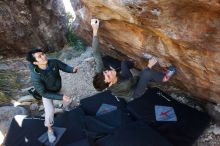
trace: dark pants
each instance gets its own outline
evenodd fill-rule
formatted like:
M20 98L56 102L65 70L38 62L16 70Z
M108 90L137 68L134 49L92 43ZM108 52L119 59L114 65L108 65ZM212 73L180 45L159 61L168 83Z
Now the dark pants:
M158 83L162 82L164 75L162 72L155 71L151 69L147 68L146 68L141 71L138 82L136 84L134 92L132 97L135 98L137 98L143 95L145 92L147 85L150 81L158 82ZM133 62L129 61L122 61L121 66L121 75L129 79L133 78L133 76L131 72L130 71L131 68L133 68Z

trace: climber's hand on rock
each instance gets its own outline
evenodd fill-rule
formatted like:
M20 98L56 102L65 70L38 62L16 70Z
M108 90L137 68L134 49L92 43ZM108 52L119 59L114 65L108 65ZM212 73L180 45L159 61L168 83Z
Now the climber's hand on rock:
M157 63L157 59L154 57L153 57L149 60L148 64L148 68L151 68Z
M93 29L93 35L96 36L97 34L97 33L99 26L99 20L97 19L91 19L91 25Z
M97 19L91 19L91 25L93 29L98 29L99 25L99 20Z

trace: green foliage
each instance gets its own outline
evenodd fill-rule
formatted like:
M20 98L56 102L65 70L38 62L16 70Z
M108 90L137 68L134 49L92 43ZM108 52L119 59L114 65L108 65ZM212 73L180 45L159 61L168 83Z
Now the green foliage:
M0 91L0 104L10 103L10 97L4 93Z
M17 74L14 72L10 70L0 70L0 77L1 75L0 82L0 104L4 103L8 103L10 102L10 98L12 95L12 93L20 87L20 85L17 81Z
M78 37L69 29L68 30L66 34L66 36L68 44L69 45L72 47L74 47L76 50L81 51L85 50L85 45L83 41Z
M84 51L85 49L85 44L80 38L75 35L71 29L72 27L73 18L71 14L67 13L66 15L68 22L67 27L68 29L66 34L66 38L69 46L73 47L74 48L78 51Z

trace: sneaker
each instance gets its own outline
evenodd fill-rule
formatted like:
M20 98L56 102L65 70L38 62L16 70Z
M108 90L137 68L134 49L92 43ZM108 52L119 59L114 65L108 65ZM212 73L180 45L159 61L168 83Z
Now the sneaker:
M56 139L56 138L53 131L48 131L48 139L50 143L54 143Z
M173 66L169 66L165 72L164 79L163 77L163 82L165 82L169 81L169 79L173 76L176 71L176 68Z

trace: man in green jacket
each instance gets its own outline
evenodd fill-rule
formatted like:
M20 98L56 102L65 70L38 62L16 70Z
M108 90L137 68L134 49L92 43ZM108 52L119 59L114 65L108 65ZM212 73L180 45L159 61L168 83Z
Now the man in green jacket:
M143 56L143 58L149 59L148 66L144 69L143 69L138 77L133 77L132 72L131 74L130 69L134 67L134 62L132 61L126 60L121 62L121 71L119 72L113 69L104 70L104 68L100 52L98 46L98 36L99 20L97 19L92 19L91 21L91 25L93 29L93 40L92 44L94 59L95 57L96 67L96 74L93 79L93 86L99 91L101 91L105 89L109 89L114 96L123 98L128 102L135 98L141 97L145 92L147 85L150 81L159 82L167 82L175 72L176 70L174 66L170 66L165 73L152 70L152 68L157 62L156 58L152 57L151 58L147 58Z
M45 111L45 126L48 127L48 138L50 143L52 143L56 140L56 136L54 134L52 127L54 120L54 109L53 100L62 100L63 104L63 106L67 106L71 103L71 99L69 96L59 93L60 90L62 85L61 82L61 77L59 71L61 70L68 73L76 73L78 69L77 67L72 67L58 60L54 59L48 59L45 53L40 49L35 48L29 51L26 59L30 62L29 66L31 73L31 79L36 90L42 97L42 99Z

